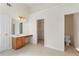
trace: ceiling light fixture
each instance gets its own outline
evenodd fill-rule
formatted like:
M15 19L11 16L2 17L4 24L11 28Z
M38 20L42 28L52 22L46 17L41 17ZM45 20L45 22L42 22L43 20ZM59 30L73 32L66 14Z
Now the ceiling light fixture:
M26 21L26 17L20 16L19 15L18 20L21 22L25 22Z

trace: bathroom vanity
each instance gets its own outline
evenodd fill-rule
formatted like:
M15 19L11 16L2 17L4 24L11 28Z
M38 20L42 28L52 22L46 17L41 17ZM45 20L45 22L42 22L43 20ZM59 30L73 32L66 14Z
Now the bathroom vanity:
M30 39L32 36L33 35L13 35L12 38L12 47L13 49L17 49L21 48L29 43Z
M17 20L13 18L12 21L12 47L13 49L17 49L21 48L29 43L32 36L31 34L27 34L29 33L28 25L27 22L20 22L20 20Z

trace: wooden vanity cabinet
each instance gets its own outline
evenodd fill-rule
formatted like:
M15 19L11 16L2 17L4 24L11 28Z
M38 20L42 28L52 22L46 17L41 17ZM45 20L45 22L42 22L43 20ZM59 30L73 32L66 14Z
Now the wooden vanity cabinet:
M15 41L15 49L20 48L22 45L22 41L21 37L16 38L14 39Z
M14 49L18 49L22 47L28 43L29 41L28 37L22 36L24 37L15 37L17 38L13 37L12 38L12 48Z
M29 43L25 41L27 41L28 40L24 37L21 38L22 40L21 39L23 47L26 43Z

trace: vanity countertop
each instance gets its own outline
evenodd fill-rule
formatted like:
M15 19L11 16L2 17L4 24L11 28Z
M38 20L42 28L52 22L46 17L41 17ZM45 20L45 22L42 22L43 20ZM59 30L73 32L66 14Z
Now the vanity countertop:
M29 37L27 36L32 36L32 34L20 34L16 35L12 35L12 37L16 37L15 38L17 37L21 37L25 36Z

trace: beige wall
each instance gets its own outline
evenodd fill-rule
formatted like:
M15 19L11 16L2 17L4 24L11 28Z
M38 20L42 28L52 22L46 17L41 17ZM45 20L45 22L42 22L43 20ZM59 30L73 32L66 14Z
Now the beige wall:
M73 31L74 27L73 29L73 14L69 14L71 15L65 15L65 35L69 35L71 38L72 44L73 42L74 32Z
M74 32L74 44L77 50L79 51L79 12L77 13L75 13L74 16L74 29L75 27Z

